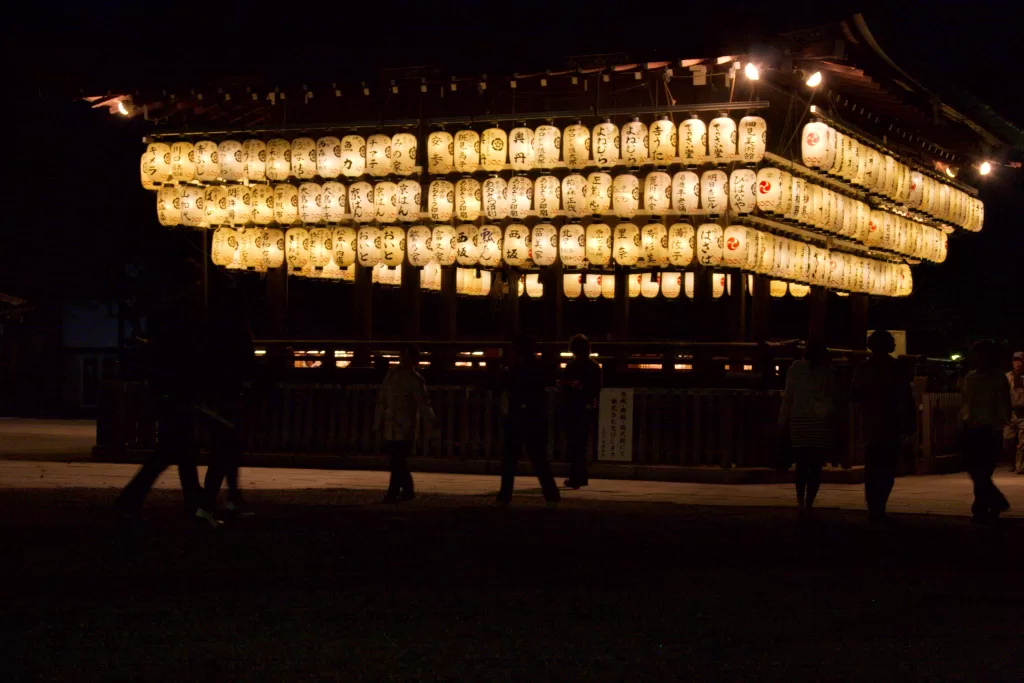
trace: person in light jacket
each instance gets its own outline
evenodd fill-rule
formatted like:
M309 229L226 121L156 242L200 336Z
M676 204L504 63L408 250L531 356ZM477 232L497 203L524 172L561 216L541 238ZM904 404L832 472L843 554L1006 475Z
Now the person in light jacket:
M991 340L983 340L976 343L973 348L975 367L964 379L961 392L964 454L968 470L974 485L974 502L972 506L972 521L983 523L994 520L1003 512L1009 509L1009 503L992 481L992 476L1000 456L1002 431L1010 416L1010 388L1004 376L999 372L997 359L998 347Z
M420 354L417 346L409 345L402 350L400 365L390 368L385 376L378 394L375 417L375 432L381 429L386 451L390 456L391 475L389 487L384 498L384 503L395 503L412 499L414 495L414 485L408 463L412 450L419 418L424 420L428 438L434 425L435 416L427 394L425 379L418 372Z

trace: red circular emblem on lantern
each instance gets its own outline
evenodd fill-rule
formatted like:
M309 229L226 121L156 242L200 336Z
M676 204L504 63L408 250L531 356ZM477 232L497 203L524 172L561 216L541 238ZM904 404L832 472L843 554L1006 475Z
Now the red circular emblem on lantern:
M740 243L738 239L734 237L732 237L727 240L726 246L730 251L738 249Z
M759 182L759 192L762 194L766 194L770 191L772 186L770 182L771 181L763 180Z
M913 182L913 180L910 184L910 190L913 191L916 189L916 182Z
M877 230L877 225L873 222L869 222L869 231L873 231L872 232Z
M807 143L812 146L817 145L820 141L820 136L816 133L812 132L807 135Z

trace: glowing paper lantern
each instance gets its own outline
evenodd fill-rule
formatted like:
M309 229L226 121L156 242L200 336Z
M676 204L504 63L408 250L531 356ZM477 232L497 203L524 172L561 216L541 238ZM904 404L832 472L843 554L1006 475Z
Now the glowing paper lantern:
M219 175L223 179L229 181L241 181L245 176L243 158L243 144L235 140L226 140L218 144L218 162L220 169ZM167 172L169 181L170 169L169 164L170 158L169 147L166 159L167 159ZM157 176L159 176L161 166L158 167Z
M455 156L454 160L455 170L461 173L472 173L478 170L480 163L480 153L481 147L479 134L472 130L459 130L455 136Z
M375 216L376 220L382 223L392 223L397 220L398 214L397 194L398 188L397 184L387 181L377 183L374 187L374 194Z
M671 201L671 191L672 179L667 173L659 171L653 171L646 176L644 184L644 195L645 207L652 215L663 215L669 212Z
M681 273L675 272L663 272L660 274L661 290L662 295L667 299L675 299L679 297L682 287L682 281L683 277Z
M484 225L480 228L479 235L479 243L480 247L479 264L485 267L496 268L501 265L502 257L503 235L500 227L495 225Z
M214 265L228 267L237 262L236 268L240 263L240 244L238 232L231 228L222 228L215 229L212 241L211 252L211 260Z
M722 265L724 256L723 251L723 231L719 225L710 223L700 225L696 232L696 253L698 262L705 267L713 267Z
M352 215L353 220L358 223L362 223L369 222L375 219L376 214L374 188L370 183L363 181L359 181L349 186L348 193L348 202Z
M534 140L536 160L536 166L541 169L553 169L559 160L562 141L559 129L551 125L542 125L536 128Z
M737 155L737 129L736 122L724 114L712 120L708 128L708 138L709 160L718 165L733 161Z
M227 222L234 225L242 225L253 220L252 197L250 187L242 185L232 185L227 188ZM273 197L270 198L271 208L273 207Z
M847 255L840 252L833 251L829 253L827 285L831 288L841 289L844 288L845 276L845 268L847 260Z
M564 211L567 216L574 218L578 218L587 215L588 211L588 204L586 197L587 180L582 175L576 174L570 174L565 177L562 182L562 202Z
M290 141L278 138L267 141L267 162L265 171L267 179L273 181L286 181L292 173L292 147Z
M543 286L537 273L529 273L525 275L525 289L526 293L529 298L541 298L543 295Z
M506 227L504 235L503 250L504 261L509 265L515 267L522 267L528 263L530 250L530 231L525 225L513 223Z
M192 185L182 185L179 202L181 214L181 224L190 227L203 227L205 220L205 207L204 188Z
M656 166L667 166L674 162L677 148L677 136L675 124L670 120L668 116L664 116L661 120L655 121L649 129L649 147L650 157Z
M304 228L290 228L285 232L286 246L286 259L289 268L294 271L301 271L310 261L310 236L308 231Z
M319 223L323 221L322 195L322 189L320 185L316 183L301 183L298 188L299 194L299 219L305 223Z
M644 298L656 298L660 290L660 275L656 273L645 273L642 274L640 286L641 294Z
M790 294L795 298L805 298L810 292L810 285L795 283L791 282L788 286Z
M284 231L277 229L262 229L263 237L262 244L264 252L265 264L267 268L278 268L283 265L285 258L286 243Z
M697 166L703 164L707 157L707 127L699 117L694 116L680 124L678 137L679 153L682 163L688 166Z
M389 225L381 228L381 261L385 266L396 267L402 265L405 255L405 233L403 228Z
M684 292L688 299L694 299L695 293L695 274L692 272L688 272L684 274L683 280Z
M220 185L213 185L205 188L204 198L206 215L204 223L208 226L214 226L228 223L227 216L227 188Z
M421 195L421 187L418 181L409 179L405 179L397 183L397 212L398 220L405 222L411 222L419 220L420 215Z
M582 292L582 275L578 274L565 274L563 277L563 292L566 297L574 299L579 297Z
M600 276L601 284L601 290L602 298L609 299L615 299L615 277L610 274Z
M524 176L515 176L508 182L508 215L515 219L523 219L527 217L532 206L533 188L533 182L528 178Z
M628 165L636 167L641 166L646 163L649 155L648 150L649 135L647 127L635 117L634 120L623 127L621 133L621 144L620 149L622 157Z
M501 170L505 167L508 144L508 137L505 131L499 128L493 127L485 130L482 135L480 149L480 164L483 170L492 172Z
M340 139L334 136L326 136L318 139L316 143L316 162L317 174L326 179L338 178L342 171L342 143Z
M201 140L195 144L194 150L195 168L195 179L199 181L208 182L217 180L220 176L220 172L218 160L218 150L217 143L209 140Z
M313 228L309 230L310 262L314 268L322 268L330 263L333 259L334 251L332 238L333 234L332 230L328 228Z
M531 248L533 261L537 266L544 267L552 265L556 260L558 253L558 231L553 225L546 223L541 223L534 226L531 235Z
M561 193L561 184L558 179L552 176L546 175L540 177L536 180L534 193L536 210L538 214L541 218L552 218L556 216L559 210Z
M711 277L712 287L712 295L714 299L719 299L724 295L727 289L731 289L731 277L725 274L714 272Z
M591 142L589 129L578 122L567 127L563 134L563 155L567 168L576 170L584 168L589 161Z
M428 137L427 158L428 166L428 172L432 174L444 174L451 173L454 168L454 140L451 134L444 131L433 131Z
M390 145L391 153L392 170L395 174L403 176L412 174L415 170L416 165L417 143L415 135L403 131L392 136Z
M382 236L381 229L373 226L360 226L357 232L357 260L359 264L364 267L372 267L381 262L382 256Z
M450 182L443 180L435 180L430 183L428 194L428 210L431 220L439 222L450 221L453 213L455 193L454 186Z
M663 267L669 264L669 248L667 231L664 225L660 223L648 223L642 230L642 253L646 267Z
M752 212L756 206L757 198L757 180L755 172L750 169L737 169L730 175L729 199L731 208L738 214L744 214Z
M681 214L692 214L699 212L700 200L700 180L696 173L689 171L680 171L673 176L672 185L672 202L674 210Z
M766 167L758 170L755 178L756 196L756 206L760 211L770 214L781 212L782 204L782 191L783 187L781 170L774 168Z
M710 170L704 172L701 178L701 191L702 207L705 214L714 216L723 213L727 208L728 178L723 170Z
M517 127L510 132L508 140L509 144L508 152L510 165L515 171L531 171L535 163L534 132L531 128Z
M761 250L761 242L763 233L755 229L747 228L746 233L747 242L746 249L746 259L744 263L741 267L746 270L751 271L756 271L760 256ZM748 287L749 291L753 287Z
M815 121L806 124L803 129L801 141L802 164L808 168L830 170L825 164L830 155L827 138L832 137L827 132L829 127L821 122Z
M321 201L323 212L323 220L328 223L337 223L342 221L345 217L347 206L347 189L343 184L335 181L330 181L323 184L321 190Z
M850 182L855 177L859 160L857 152L858 152L856 144L854 140L851 136L843 136L842 145L842 153L843 155L842 166L839 172L840 176Z
M587 179L587 186L586 190L587 204L588 211L592 214L602 214L609 211L611 207L612 178L609 173L600 172L590 173Z
M566 223L559 232L559 256L563 265L571 267L580 267L584 264L586 241L584 227L578 223Z
M614 166L619 159L620 132L618 127L608 119L606 119L592 129L592 148L594 160L600 168L609 168Z
M181 188L177 186L163 186L158 189L157 194L157 207L159 223L163 226L175 226L181 223Z
M431 237L433 246L433 252L435 260L442 266L449 266L454 264L456 260L457 249L456 234L454 228L449 225L439 225L434 227Z
M366 141L366 169L372 176L379 177L386 176L392 172L391 151L391 137L383 134L375 134L368 137Z
M586 297L590 299L598 299L601 295L602 290L601 283L601 276L597 274L587 274L583 283L583 292Z
M422 289L429 291L440 291L441 287L441 268L435 261L424 265L420 275L420 285Z
M367 142L362 136L356 135L346 135L341 140L341 173L346 177L353 178L362 175L365 171Z
M295 177L299 179L311 179L315 177L317 173L317 159L316 142L311 138L303 137L292 140L291 152L292 172Z
M268 153L267 144L261 140L255 139L246 139L242 145L242 173L244 177L253 182L261 182L267 179L267 165Z
M455 208L457 217L461 220L466 221L474 221L480 216L482 191L480 183L472 178L463 178L456 183L455 190Z
M633 218L639 209L640 187L639 180L632 173L627 173L616 176L613 181L612 194L613 209L619 218Z
M480 253L479 236L479 230L474 224L462 224L456 228L456 257L459 264L465 266L473 266L477 265Z
M601 223L593 223L586 227L586 260L593 266L603 266L608 264L611 258L612 242L612 232L608 225Z
M730 226L724 231L723 254L722 263L726 266L736 268L742 268L747 265L748 249L750 242L750 234L754 231L742 226Z
M668 259L670 264L677 267L688 267L693 260L695 243L695 231L691 224L684 223L676 223L669 228L668 235Z
M292 184L284 183L274 185L274 206L275 220L279 223L286 226L291 224L298 220L298 188Z
M769 290L771 298L783 298L786 294L788 290L787 283L779 280L771 280L769 286Z
M508 185L505 180L497 176L492 176L484 181L482 188L483 198L483 205L484 215L491 220L499 220L508 216Z
M637 226L631 223L620 223L613 228L614 237L613 242L613 255L617 264L623 266L635 266L639 258L641 239L640 232Z
M867 234L863 238L864 245L875 246L879 244L883 241L884 233L884 213L880 211L872 210L870 214Z
M764 119L758 116L744 116L739 123L739 136L738 149L740 161L745 164L752 165L759 163L763 158L766 150L767 132L767 125Z
M161 184L172 181L171 164L171 155L170 146L159 142L155 142L148 145L140 160L140 176L143 188L150 190L156 189Z
M196 167L195 162L195 151L192 143L184 141L173 142L170 148L171 152L171 172L173 180L180 182L193 181L195 178Z
M357 247L357 235L355 230L350 227L340 227L332 229L333 261L341 269L347 268L355 262Z

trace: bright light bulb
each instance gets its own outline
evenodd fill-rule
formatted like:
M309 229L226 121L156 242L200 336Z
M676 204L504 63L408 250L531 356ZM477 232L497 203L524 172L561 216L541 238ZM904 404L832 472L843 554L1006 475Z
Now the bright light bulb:
M749 80L759 80L759 71L756 65L752 63L747 63L744 69L744 73Z
M952 168L947 166L944 170L947 176L951 178L955 178L956 177L956 173L954 172Z
M129 112L125 106L123 101L119 100L117 106L119 112L123 115L128 116Z
M821 84L822 80L822 75L820 71L818 71L811 75L806 81L806 85L810 87L816 87Z
M991 165L987 160L980 165L979 172L982 175L988 175L991 171Z

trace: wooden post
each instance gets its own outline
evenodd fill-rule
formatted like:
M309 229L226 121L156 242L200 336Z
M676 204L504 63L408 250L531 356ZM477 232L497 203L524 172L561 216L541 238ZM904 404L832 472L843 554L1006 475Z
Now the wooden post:
M456 292L457 269L455 265L441 267L440 316L440 337L442 341L453 342L457 340L456 318L457 290ZM448 370L454 362L454 350L449 344L441 348L438 359L438 370Z
M710 268L699 266L694 273L694 296L695 324L691 329L696 330L695 339L700 340L706 340L713 335L710 324L713 318L713 297L712 272Z
M867 294L859 293L851 293L849 297L851 306L850 336L849 344L851 349L858 350L862 350L866 349L866 340L868 327L869 323L868 318L868 310L869 300Z
M363 266L357 262L355 266L354 289L353 339L360 341L368 341L372 340L373 318L373 297L372 268ZM366 366L370 364L369 350L364 347L359 347L356 351L353 361L353 366Z
M419 341L421 336L421 297L420 278L421 272L420 268L413 266L407 262L402 265L401 282L401 287L403 306L403 335L406 341Z
M731 282L731 291L728 302L730 329L729 328L730 341L747 341L747 335L748 329L746 321L747 309L747 274L741 271L737 271L730 274Z
M272 335L279 339L286 338L288 331L288 271L287 266L267 270L265 279L266 293L269 310L269 321Z
M827 296L827 291L824 287L816 286L812 286L808 297L809 301L809 308L808 341L826 343Z
M548 341L561 341L563 337L563 308L564 304L563 285L563 272L560 260L556 259L555 263L541 271L540 277L543 287L543 302L545 313L545 333Z
M614 275L615 280L613 322L613 340L617 342L629 342L629 284L630 270L617 266Z
M754 341L766 341L770 335L769 325L771 300L770 293L770 277L763 275L756 275L752 295L751 335Z
M519 301L518 290L521 271L516 267L507 267L504 272L507 282L507 287L503 294L503 320L502 325L505 338L513 341L518 335L520 330L519 313Z

